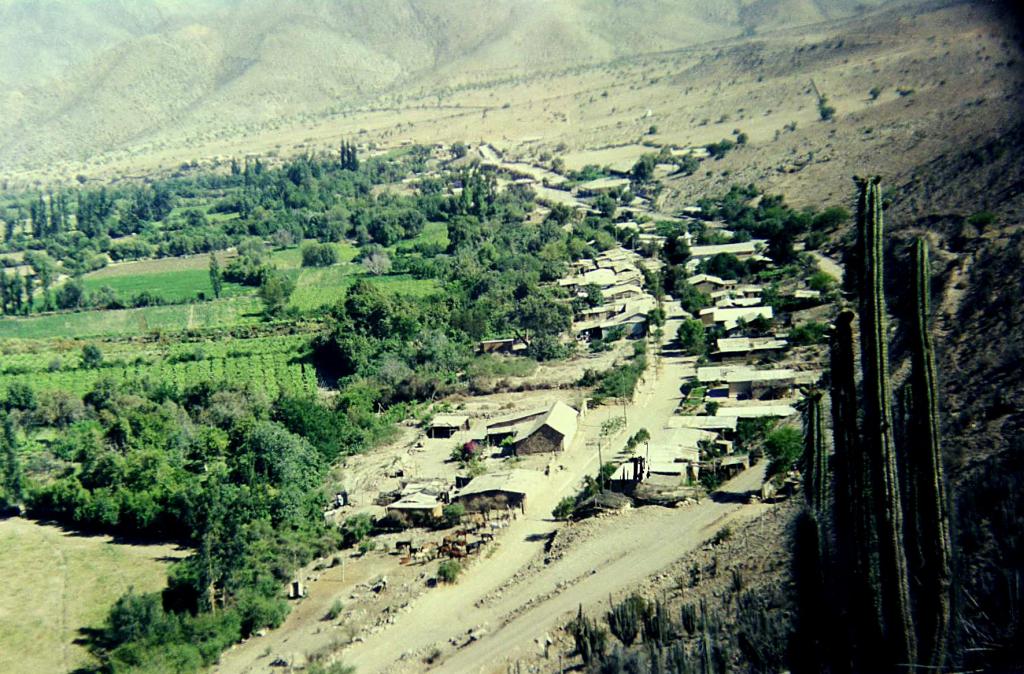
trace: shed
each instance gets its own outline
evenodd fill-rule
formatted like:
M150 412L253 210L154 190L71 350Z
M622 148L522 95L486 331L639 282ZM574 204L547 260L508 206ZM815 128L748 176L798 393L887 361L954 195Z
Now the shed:
M470 426L469 416L463 415L439 414L433 418L427 431L428 436L435 439L440 438L444 439L453 437L457 433L461 431L469 430Z
M729 386L729 398L746 399L761 400L785 397L791 392L795 382L795 372L786 368L775 370L762 370L734 372L726 374L725 381Z
M518 338L505 338L499 339L482 340L478 346L478 352L483 354L488 353L518 353L526 350L527 346L525 340Z
M462 504L469 512L481 512L496 509L517 508L524 512L528 493L539 485L543 478L540 472L518 469L502 473L485 474L474 478L454 496L453 501Z
M407 526L416 526L429 524L441 518L443 511L443 505L437 500L436 496L422 492L417 492L406 495L385 507L386 515L400 524Z
M516 434L514 442L514 451L516 455L546 452L556 452L565 450L572 442L576 434L578 423L578 412L573 408L559 401L554 404L546 414L539 418L531 426L522 426Z

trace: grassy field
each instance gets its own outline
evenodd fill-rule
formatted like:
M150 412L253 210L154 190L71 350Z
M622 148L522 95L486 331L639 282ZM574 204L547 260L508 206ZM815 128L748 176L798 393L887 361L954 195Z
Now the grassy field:
M437 289L437 282L432 279L417 279L407 275L368 276L361 267L348 263L342 263L328 268L306 268L298 272L296 287L289 305L303 311L332 306L342 297L346 289L362 277L388 291L403 295L417 297L427 296Z
M221 327L258 322L261 318L261 304L255 297L238 297L209 302L106 311L90 311L52 314L22 318L0 318L0 339L32 339L143 335L156 330L178 331L191 328Z
M165 585L168 562L187 553L169 545L129 545L116 543L108 536L77 536L58 528L18 518L0 520L0 578L4 579L4 592L0 594L0 674L48 674L68 672L89 663L91 657L83 646L74 644L82 628L100 626L109 608L116 598L132 587L138 592L157 591Z
M127 300L140 293L147 292L171 302L184 302L196 299L201 292L204 297L213 297L213 292L208 269L182 269L173 271L147 272L139 272L131 275L123 274L100 276L89 275L84 278L85 289L89 292L94 292L105 286L112 288L122 300ZM236 283L224 282L222 290L222 298L252 293L253 289Z

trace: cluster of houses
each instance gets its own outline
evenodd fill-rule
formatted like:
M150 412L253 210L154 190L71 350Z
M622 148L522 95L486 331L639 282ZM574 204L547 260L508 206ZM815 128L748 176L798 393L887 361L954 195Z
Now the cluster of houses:
M527 495L542 486L544 474L538 470L515 469L469 477L457 476L453 482L444 479L411 481L405 483L399 491L391 494L385 506L386 515L397 526L432 526L442 521L445 505L460 504L467 513L479 513L487 517L500 513L525 510ZM473 420L466 414L438 414L430 422L426 430L427 438L451 440L462 445L470 453L489 451L519 457L542 454L555 455L571 447L577 433L581 412L559 400L546 407L488 419Z
M573 325L572 330L577 339L586 340L602 339L611 331L621 331L626 337L641 337L646 335L649 313L657 307L657 300L644 289L644 278L640 266L641 255L620 247L616 247L602 252L594 258L579 259L575 262L570 275L558 281L559 286L568 289L573 296L586 297L593 286L600 289L601 303L583 310ZM660 261L645 259L643 263L649 270L660 266Z
M687 278L690 285L709 296L714 305L700 311L698 319L714 338L708 353L708 361L695 367L693 376L682 384L697 397L687 397L681 413L671 418L663 431L639 448L638 454L620 466L611 481L612 488L635 495L685 493L688 485L696 485L703 471L712 471L725 478L749 466L749 455L733 451L740 420L766 417L788 418L798 414L794 405L800 397L799 386L816 384L821 372L772 365L784 357L790 346L784 335L752 336L743 334L751 323L761 318L762 327L775 318L772 307L762 303L763 290L760 286L740 283L707 274L697 274ZM753 256L760 255L761 241L721 246L696 246L690 249L702 258L722 252ZM793 296L799 301L820 299L806 291L804 297Z

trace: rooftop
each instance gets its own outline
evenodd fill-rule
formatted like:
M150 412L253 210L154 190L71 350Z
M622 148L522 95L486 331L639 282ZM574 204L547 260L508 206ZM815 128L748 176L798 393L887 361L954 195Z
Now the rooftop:
M750 418L769 417L789 417L797 414L797 410L789 405L775 404L777 405L757 405L726 407L719 407L715 416L724 417Z

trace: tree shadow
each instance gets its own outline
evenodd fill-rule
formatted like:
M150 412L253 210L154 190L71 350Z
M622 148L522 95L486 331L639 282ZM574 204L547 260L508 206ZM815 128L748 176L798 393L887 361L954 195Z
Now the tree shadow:
M752 496L756 495L755 491L735 492L730 492L717 491L710 494L709 498L716 503L733 504L748 504Z

